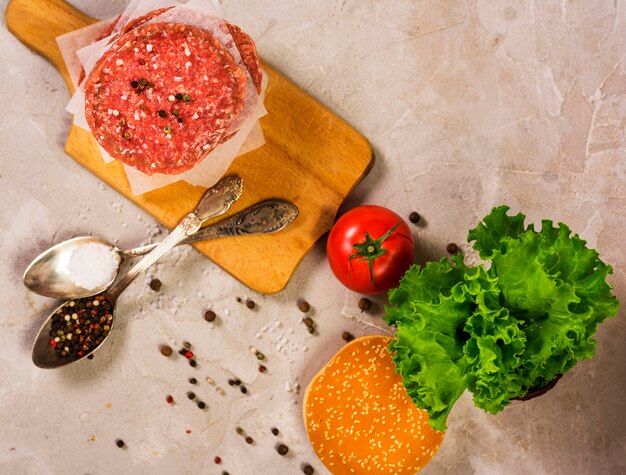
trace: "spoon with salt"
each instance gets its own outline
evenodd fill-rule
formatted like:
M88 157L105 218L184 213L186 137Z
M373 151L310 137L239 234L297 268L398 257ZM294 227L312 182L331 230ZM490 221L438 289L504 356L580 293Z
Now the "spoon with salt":
M90 236L80 236L59 243L43 252L30 263L24 274L23 281L26 287L30 290L41 295L60 299L81 298L99 294L108 288L116 278L122 260L145 255L157 246L156 243L128 250L120 249L101 238ZM298 215L298 208L291 203L281 200L268 200L253 205L236 214L204 227L194 234L185 238L180 245L226 237L275 233L288 226Z
M175 246L189 236L195 234L206 220L225 213L242 193L242 179L236 176L227 176L205 192L195 210L185 216L166 238L138 262L120 279L100 295L67 301L58 306L45 321L39 331L32 348L32 360L36 366L47 369L58 368L85 358L99 348L109 335L115 320L115 304L118 297L138 276Z

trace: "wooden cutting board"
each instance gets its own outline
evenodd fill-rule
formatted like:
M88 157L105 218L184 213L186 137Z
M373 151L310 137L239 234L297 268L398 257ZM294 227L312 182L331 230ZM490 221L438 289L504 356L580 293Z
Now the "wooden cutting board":
M272 198L286 199L299 207L300 215L286 230L272 235L226 238L197 244L196 248L219 266L253 290L265 293L278 292L285 287L299 262L316 241L332 226L338 208L344 199L369 171L374 161L371 146L363 136L270 65L263 63L268 79L265 103L268 114L260 120L266 143L260 148L236 158L227 173L242 176L244 183L244 194L231 210L231 214L259 201ZM147 212L168 228L173 228L183 216L194 208L204 189L180 182L137 196L132 195L126 176L119 161L105 164L90 133L71 125L65 151L79 163ZM55 37L97 22L61 0L10 0L6 12L6 26L24 44L50 61L61 75L71 94L74 88L56 42Z

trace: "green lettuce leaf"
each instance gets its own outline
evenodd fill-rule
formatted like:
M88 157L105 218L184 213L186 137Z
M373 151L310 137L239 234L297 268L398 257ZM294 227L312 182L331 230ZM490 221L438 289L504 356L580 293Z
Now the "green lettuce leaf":
M541 231L535 231L532 224L525 228L523 214L507 216L508 207L502 206L493 210L468 236L482 259L491 261L488 271L483 266L467 267L459 256L427 264L424 269L412 267L400 282L399 287L390 291L386 319L389 324L397 326L396 341L390 345L397 372L402 375L407 392L419 407L427 410L432 428L445 430L447 417L454 403L467 387L476 405L492 413L500 412L512 398L525 395L530 389L539 388L570 369L580 360L594 356L596 342L593 338L598 324L617 313L619 305L606 278L612 271L587 244L562 223L555 226L548 220L542 221Z

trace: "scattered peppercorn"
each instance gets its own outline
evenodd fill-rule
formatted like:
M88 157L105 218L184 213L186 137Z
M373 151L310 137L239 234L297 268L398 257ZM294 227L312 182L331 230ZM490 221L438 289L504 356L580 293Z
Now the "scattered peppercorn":
M239 303L242 303L242 301L241 297L236 297L236 301Z
M224 472L223 470L222 475L230 475L229 472L225 471Z
M148 81L144 78L140 78L139 80L139 84L144 87L148 84Z
M171 347L167 345L163 345L160 347L160 351L162 355L167 357L171 356L173 351Z
M370 310L372 306L372 301L366 297L362 297L358 302L358 307L362 312Z
M179 117L178 120L177 118L178 123L182 123L183 121L183 119Z
M298 303L298 307L301 312L305 313L309 312L310 308L311 308L309 303L308 302L304 300L300 300Z
M194 358L193 357L194 355L192 351L187 350L186 352L185 350L184 356L188 359Z
M200 409L205 409L206 407L206 403L203 402L203 401L199 401L198 400L197 405Z
M254 301L250 299L247 299L246 302L246 307L249 309L254 309L256 305Z
M279 430L275 427L271 429L271 431L274 436L278 436L279 432Z
M164 109L163 111L162 109L158 111L158 115L162 118L164 118L168 115L167 114Z
M244 429L240 427L236 427L236 430L237 434L242 435L245 433Z
M120 118L119 123L120 126L125 126L126 124L126 119L124 118Z
M241 386L240 389L241 393L246 394L247 392L247 388L245 386Z
M160 280L155 278L150 281L149 286L153 291L157 292L161 289L162 283Z
M186 350L183 348L181 348L178 352L180 355L185 356L185 355L187 351L188 350Z
M314 473L314 469L310 464L306 463L302 465L302 472L306 475L313 475Z
M207 377L206 380L207 383L214 386L215 382L211 377Z
M124 139L129 140L132 138L132 134L127 130L125 132L124 130L123 137Z
M196 397L195 393L191 392L188 392L187 395L187 397L191 400L195 399Z
M183 99L183 95L181 93L177 93L175 96L175 97L177 100L181 100Z
M189 378L188 382L195 385L196 383L197 385L197 379L192 377L193 378Z
M189 363L191 367L195 367L197 366L197 362L193 359L191 359L190 358Z
M115 442L117 446L117 447L122 448L125 446L125 442L121 439L117 439Z
M420 214L414 211L409 214L409 221L414 224L416 224L420 221L421 217Z
M309 326L308 331L310 334L314 334L315 333L315 329L314 327L310 327Z
M174 398L170 395L169 394L166 398L167 403L169 404L173 404L174 402Z
M163 127L163 130L165 134L170 134L172 131L171 126L168 125Z
M458 248L457 244L453 243L449 243L446 248L447 252L451 254L453 254L457 253L459 249Z
M222 460L219 456L215 456L214 459L214 463L219 464L221 464Z
M265 373L267 371L267 367L263 365L259 365L258 370L260 371L258 372Z
M277 451L279 455L284 456L288 453L289 449L287 445L280 443L282 444L277 445L276 450Z
M342 334L342 339L347 342L354 340L354 336L349 332L345 331Z
M307 326L306 327L310 328L314 327L314 322L312 318L308 317L307 317L303 319L303 323Z
M191 349L192 346L190 342L186 341L185 341L182 343L183 347L184 348L188 350Z
M189 102L191 99L190 95L188 94L184 94L182 98L183 102Z
M176 116L175 117L179 116L179 111L176 109L172 109L172 115Z
M263 360L265 359L265 355L261 352L257 352L256 356L258 360L264 361Z
M237 386L241 385L241 381L240 379L236 379L233 381L235 386L236 384Z
M92 360L94 357L94 355L93 354L89 354L87 357L88 360Z
M248 436L246 436L245 439L246 443L251 444L255 441L254 440L252 437Z
M234 386L235 384L235 380L231 379L230 380L229 378L228 383L230 386Z
M130 82L132 88L137 88L139 86L139 82L135 80L133 80L132 82L131 80L131 84Z

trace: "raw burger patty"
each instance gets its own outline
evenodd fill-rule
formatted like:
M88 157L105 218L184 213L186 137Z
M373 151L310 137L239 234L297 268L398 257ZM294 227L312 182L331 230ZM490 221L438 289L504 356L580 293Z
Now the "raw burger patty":
M99 144L113 157L149 175L154 173L177 174L192 168L219 144L229 127L241 112L245 93L245 74L222 45L208 32L190 25L171 23L155 23L138 27L122 36L98 61L85 83L85 115L92 132Z
M259 58L255 44L251 37L239 27L226 21L224 21L230 33L246 67L250 75L257 92L260 93L261 87L262 72ZM122 35L148 22L154 18L175 7L166 7L151 11L128 22L122 31Z

